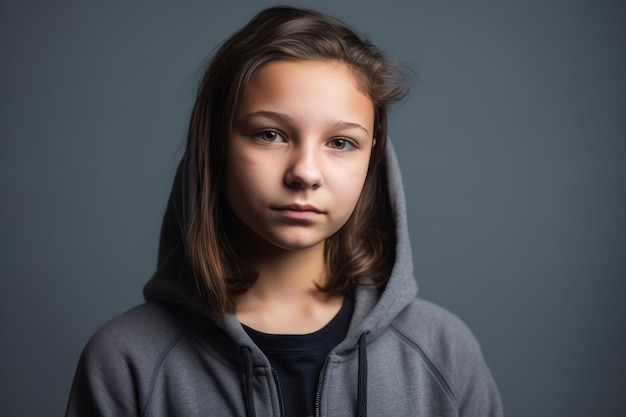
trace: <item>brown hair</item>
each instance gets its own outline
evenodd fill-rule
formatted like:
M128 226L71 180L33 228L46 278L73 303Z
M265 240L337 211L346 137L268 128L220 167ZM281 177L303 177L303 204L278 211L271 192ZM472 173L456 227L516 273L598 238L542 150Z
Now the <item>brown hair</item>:
M371 99L375 106L374 137L377 142L372 152L368 174L358 203L348 222L334 235L327 239L325 252L328 280L322 290L336 294L349 292L360 281L375 285L385 285L394 262L395 234L387 187L384 155L387 141L387 106L405 96L406 90L402 68L387 61L382 53L368 41L362 39L347 25L331 17L315 11L288 7L273 7L260 12L246 25L228 39L215 53L200 83L189 127L186 157L197 175L195 200L186 234L186 250L198 289L210 302L210 311L220 319L225 312L234 312L234 297L246 291L254 281L239 274L237 259L230 236L234 226L233 215L224 197L223 189L228 142L237 108L246 87L257 70L269 61L284 60L294 61L335 60L343 62L352 69L364 93Z

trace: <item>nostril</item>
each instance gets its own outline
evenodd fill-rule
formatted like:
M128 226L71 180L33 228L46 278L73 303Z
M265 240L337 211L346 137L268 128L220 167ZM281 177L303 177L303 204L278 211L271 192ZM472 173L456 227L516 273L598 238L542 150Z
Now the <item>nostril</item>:
M313 189L319 188L321 185L321 176L317 175L313 176L314 175L295 175L291 174L286 176L285 181L287 185L293 188L306 189L312 188Z
M314 188L318 188L322 185L323 181L322 182L323 177L321 172L317 165L311 159L302 159L297 161L289 168L285 174L285 181L287 185L303 189Z

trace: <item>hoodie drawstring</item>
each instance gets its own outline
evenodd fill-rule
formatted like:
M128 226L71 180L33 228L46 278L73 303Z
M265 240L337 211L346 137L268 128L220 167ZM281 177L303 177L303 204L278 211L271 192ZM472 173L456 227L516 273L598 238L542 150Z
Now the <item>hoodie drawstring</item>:
M358 377L357 406L357 417L367 417L367 337L368 332L364 332L361 336L359 340Z
M241 348L245 366L245 387L246 393L245 397L246 405L246 413L247 417L256 417L254 406L254 382L253 367L252 354L250 348L245 346Z

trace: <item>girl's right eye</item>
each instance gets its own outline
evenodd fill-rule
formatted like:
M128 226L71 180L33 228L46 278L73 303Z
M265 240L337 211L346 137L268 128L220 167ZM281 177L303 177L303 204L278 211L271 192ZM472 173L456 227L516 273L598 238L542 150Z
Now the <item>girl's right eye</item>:
M264 130L254 134L253 136L261 141L271 143L284 142L285 140L282 135L278 132L274 130Z

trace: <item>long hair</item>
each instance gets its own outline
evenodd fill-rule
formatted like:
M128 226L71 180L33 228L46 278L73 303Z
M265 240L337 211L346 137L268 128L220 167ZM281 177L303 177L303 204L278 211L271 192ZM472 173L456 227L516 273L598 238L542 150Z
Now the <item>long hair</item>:
M402 98L407 92L403 68L389 62L375 46L357 35L353 29L332 17L312 10L287 7L273 7L260 12L247 24L223 43L213 56L200 84L190 121L186 154L192 171L197 173L195 201L186 233L186 251L198 289L207 299L211 312L220 319L227 312L234 312L235 296L244 292L252 285L253 281L239 273L237 258L231 238L235 220L224 195L225 163L227 159L229 138L237 108L246 88L256 71L266 63L279 60L288 61L335 60L346 64L353 72L363 93L373 102L375 110L374 137L377 142L372 151L367 177L359 200L353 213L345 225L325 242L325 257L328 280L321 289L332 294L344 294L361 282L374 285L385 285L394 262L395 234L387 187L384 155L387 138L387 109L390 104Z

